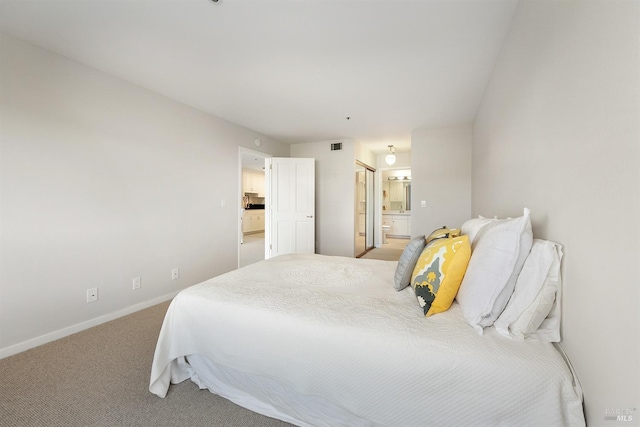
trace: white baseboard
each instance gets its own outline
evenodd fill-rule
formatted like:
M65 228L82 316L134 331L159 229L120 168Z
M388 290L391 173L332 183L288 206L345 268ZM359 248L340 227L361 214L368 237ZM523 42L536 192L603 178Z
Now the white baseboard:
M56 340L73 334L110 321L161 303L169 300L176 296L178 291L127 307L121 310L94 318L53 332L10 346L0 350L0 359L8 357L30 349Z

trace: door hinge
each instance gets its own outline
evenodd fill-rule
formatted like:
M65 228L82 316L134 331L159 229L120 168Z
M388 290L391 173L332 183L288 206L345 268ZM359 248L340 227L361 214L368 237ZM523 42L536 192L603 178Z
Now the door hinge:
M270 251L272 249L272 245L270 243L269 247Z

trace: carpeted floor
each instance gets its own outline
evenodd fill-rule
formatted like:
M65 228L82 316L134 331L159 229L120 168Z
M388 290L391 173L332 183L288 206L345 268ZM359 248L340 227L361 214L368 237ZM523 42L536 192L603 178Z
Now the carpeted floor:
M403 250L402 249L384 248L376 248L361 256L362 259L374 259L392 261L397 261L399 260Z
M242 267L265 259L265 233L255 233L253 234L248 234L243 236L243 242L240 246L240 262L239 266Z
M189 380L177 385L172 386L166 398L162 399L148 392L150 369L157 338L168 303L164 303L22 353L0 360L0 427L43 426L110 426L250 426L281 427L291 425L249 411L198 387Z
M169 303L167 302L16 355L0 360L0 427L53 426L73 427L78 426L205 426L218 427L247 426L282 427L290 424L256 414L198 387L189 380L171 387L166 398L159 398L148 391L150 368L159 331ZM388 243L367 253L363 258L398 261L408 239L389 239Z
M367 259L375 259L391 261L398 261L400 258L405 247L409 241L409 239L393 238L388 238L386 243L381 246L382 247L372 249L360 258Z

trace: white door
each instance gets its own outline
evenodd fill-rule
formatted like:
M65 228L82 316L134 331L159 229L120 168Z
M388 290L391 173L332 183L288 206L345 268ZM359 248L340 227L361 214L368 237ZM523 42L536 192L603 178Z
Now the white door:
M267 158L265 162L265 188L269 205L265 207L266 220L265 235L265 253L267 258L290 253L315 253L315 159L309 158Z

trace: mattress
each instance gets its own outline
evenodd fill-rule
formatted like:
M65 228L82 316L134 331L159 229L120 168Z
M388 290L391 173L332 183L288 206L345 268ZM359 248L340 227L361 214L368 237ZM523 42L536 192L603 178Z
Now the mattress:
M465 321L456 302L447 312L424 318L411 287L399 292L392 287L396 262L301 254L292 254L269 259L211 279L182 291L171 303L162 326L152 366L150 391L161 397L165 396L171 384L189 379L252 410L299 425L329 426L344 425L396 426L501 425L584 425L581 392L567 363L552 344L533 340L515 341L499 335L491 327L481 337Z

